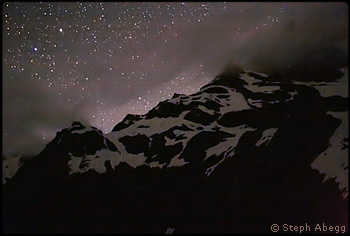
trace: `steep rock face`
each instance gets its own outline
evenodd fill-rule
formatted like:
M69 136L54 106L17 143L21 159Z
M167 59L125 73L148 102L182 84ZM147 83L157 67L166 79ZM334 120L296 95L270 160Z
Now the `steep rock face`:
M29 176L25 178L36 180L41 183L41 178L47 179L44 181L55 181L58 177L62 177L66 178L66 174L78 173L82 173L92 169L100 173L105 172L105 161L109 160L107 156L120 153L115 145L110 141L104 137L102 131L99 130L93 127L86 127L79 122L75 121L72 126L57 133L56 137L52 140L38 156L27 162L20 168L19 176Z
M94 127L88 128L84 127L80 122L73 122L72 126L68 129L64 129L58 133L56 137L53 141L63 150L61 151L70 152L75 156L92 155L96 153L96 151L103 149L107 149L113 152L117 152L118 151L115 145L104 137L102 132Z
M4 210L6 232L39 232L162 233L169 227L174 227L177 232L189 233L270 232L270 226L274 223L300 224L325 222L347 225L348 184L346 178L348 169L348 133L343 132L348 126L348 94L341 90L348 80L347 70L340 71L337 81L333 78L320 84L290 74L271 75L243 70L235 65L226 68L224 72L193 95L174 94L172 98L160 103L145 115L128 115L107 135L93 127L86 127L78 122L73 122L72 126L59 132L56 137L38 156L21 167L15 177L4 186L4 198L7 203ZM34 209L39 209L33 217L26 214ZM327 169L323 163L332 163L332 169Z
M341 111L347 111L348 99L337 95L329 97L322 97L317 87L299 83L293 83L290 79L277 81L273 76L255 72L246 72L237 67L229 69L215 78L212 82L202 87L199 92L189 96L177 94L170 99L160 103L147 114L133 124L118 132L113 132L106 135L115 142L124 141L120 148L135 146L133 141L124 139L123 135L132 133L145 136L150 140L135 149L142 148L143 153L147 153L147 149L154 146L156 142L152 141L153 137L159 135L179 125L185 125L189 130L179 130L174 132L175 136L166 136L166 142L157 142L156 147L161 149L169 144L181 144L183 150L192 148L189 141L200 132L215 132L220 131L235 134L236 127L243 125L260 130L261 134L265 131L271 129L278 129L285 126L294 125L295 130L307 126L311 131L317 121L320 128L329 127L326 112L334 110ZM179 154L175 156L170 163L159 165L157 167L172 167L174 161L183 166L186 162ZM149 161L150 156L145 155L146 163L153 163ZM157 156L157 152L152 152L153 160ZM201 161L208 157L202 154Z
M134 115L128 114L123 120L114 127L112 131L115 132L113 131L118 131L128 127L129 126L133 124L134 124L134 122L139 120L142 119L142 116L138 115Z

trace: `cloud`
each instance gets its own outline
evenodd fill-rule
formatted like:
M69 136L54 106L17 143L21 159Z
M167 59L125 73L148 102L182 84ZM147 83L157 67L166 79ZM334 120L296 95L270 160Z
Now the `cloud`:
M43 148L55 135L60 128L69 126L73 120L81 120L87 122L85 111L87 107L87 102L69 105L63 99L58 99L58 92L56 88L48 89L46 81L29 80L31 79L18 81L15 79L11 80L7 79L3 81L3 98L5 102L3 104L3 145L5 148L2 155L16 155L23 152L27 155L33 155L39 153Z
M290 4L288 11L283 17L283 22L277 27L270 28L265 31L262 31L249 38L239 50L237 57L243 59L241 63L247 65L245 66L260 68L271 71L278 71L289 66L306 65L314 65L314 68L321 67L326 65L330 66L339 67L347 65L348 37L348 12L347 5L343 3L301 3L299 4Z

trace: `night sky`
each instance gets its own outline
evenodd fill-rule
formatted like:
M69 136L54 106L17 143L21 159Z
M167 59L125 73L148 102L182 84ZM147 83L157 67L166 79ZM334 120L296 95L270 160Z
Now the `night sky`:
M174 93L192 94L216 76L229 61L242 65L244 69L278 70L302 61L311 61L316 57L323 62L339 60L339 52L348 52L348 9L346 3L281 3L167 2L91 3L60 2L50 3L29 2L2 4L3 70L3 155L37 155L47 143L53 139L57 131L67 127L76 119L84 124L94 126L107 133L128 114L144 114L163 100L171 98Z

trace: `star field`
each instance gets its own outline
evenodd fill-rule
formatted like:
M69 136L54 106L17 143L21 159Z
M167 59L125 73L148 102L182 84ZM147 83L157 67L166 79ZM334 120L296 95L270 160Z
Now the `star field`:
M144 114L163 100L170 98L175 93L191 94L210 81L232 57L236 51L240 50L257 35L270 31L287 22L284 18L290 14L290 3L267 3L258 5L253 3L199 2L107 2L103 3L75 2L28 2L15 3L9 2L3 4L3 58L4 112L4 142L7 154L21 152L28 153L40 151L42 145L55 136L56 131L69 126L73 120L80 120L105 132L110 132L114 126L128 114ZM233 59L240 62L246 62L245 54L240 53ZM32 147L28 149L25 140L33 136Z

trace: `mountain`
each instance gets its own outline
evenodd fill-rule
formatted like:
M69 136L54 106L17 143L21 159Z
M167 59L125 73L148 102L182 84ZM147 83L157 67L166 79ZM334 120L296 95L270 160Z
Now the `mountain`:
M193 95L176 94L170 99L161 102L145 115L128 115L107 134L76 121L69 127L60 131L38 156L23 163L16 174L3 187L3 231L7 233L165 233L170 229L176 233L270 233L272 224L313 225L325 222L329 226L348 226L348 159L348 90L344 89L348 79L347 68L337 69L327 77L312 78L317 72L299 73L297 67L279 74L267 74L244 70L237 65L229 65L225 70Z

